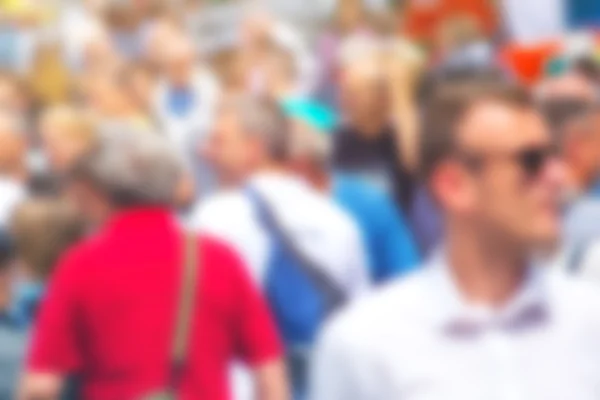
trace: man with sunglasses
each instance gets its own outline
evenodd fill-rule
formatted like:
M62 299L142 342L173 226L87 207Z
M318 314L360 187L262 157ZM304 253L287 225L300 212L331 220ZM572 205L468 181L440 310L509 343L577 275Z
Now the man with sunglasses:
M526 91L508 84L484 84L462 83L440 88L426 109L422 137L421 167L429 189L440 206L445 222L445 242L424 268L414 275L356 303L330 324L322 338L314 371L312 400L466 400L499 399L555 400L573 399L591 400L600 398L600 291L543 267L534 261L535 255L555 245L559 234L559 194L563 171L553 152L552 142L542 118Z

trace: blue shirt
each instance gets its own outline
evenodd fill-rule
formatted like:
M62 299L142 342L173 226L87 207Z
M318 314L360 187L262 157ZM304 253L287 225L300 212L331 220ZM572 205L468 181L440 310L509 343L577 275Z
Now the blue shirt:
M372 280L377 283L384 281L398 275L402 275L416 268L420 260L419 254L408 225L390 198L380 191L357 178L337 173L334 178L333 185L333 195L338 204L354 218L358 225L364 240L370 263Z
M184 117L190 113L193 109L196 101L194 91L190 88L184 88L171 88L168 94L168 108L173 115L180 117Z

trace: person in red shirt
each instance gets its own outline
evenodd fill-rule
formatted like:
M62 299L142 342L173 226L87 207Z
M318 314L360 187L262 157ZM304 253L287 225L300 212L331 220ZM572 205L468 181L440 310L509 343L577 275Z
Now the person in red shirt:
M69 192L88 217L100 226L96 233L72 249L64 256L52 278L35 326L20 399L55 399L66 376L76 374L82 382L79 398L90 400L121 400L138 399L167 386L183 270L185 233L172 215L169 205L179 178L179 163L160 136L144 132L112 132L100 139L98 147L77 164L70 178ZM262 400L286 400L288 391L282 359L282 348L268 309L237 255L210 237L200 237L197 241L198 276L186 357L176 389L178 399L227 400L231 398L228 377L231 360L239 358L255 370L257 397Z

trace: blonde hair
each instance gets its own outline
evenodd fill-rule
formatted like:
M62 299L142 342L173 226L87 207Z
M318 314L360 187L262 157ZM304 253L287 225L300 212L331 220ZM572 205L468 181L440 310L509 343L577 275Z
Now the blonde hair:
M90 116L74 107L64 104L49 107L42 115L41 120L43 125L49 124L61 126L60 134L69 140L92 144L96 138L96 130L94 122Z

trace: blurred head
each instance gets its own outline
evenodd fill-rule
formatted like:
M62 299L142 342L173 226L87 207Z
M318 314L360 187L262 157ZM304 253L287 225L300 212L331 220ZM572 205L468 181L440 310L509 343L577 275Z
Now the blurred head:
M327 134L318 130L303 120L297 119L291 120L291 137L288 155L289 164L292 170L316 186L326 183L329 176L330 165L332 151L331 140Z
M270 43L271 30L273 26L273 20L271 16L262 12L255 12L248 15L243 21L241 34L242 46L244 50L253 51L260 51L265 49Z
M24 122L20 117L6 110L0 109L0 176L3 176L21 180L25 178L26 170L27 140L26 137Z
M266 58L266 77L267 93L274 98L280 99L292 95L296 84L297 73L292 54L279 46L273 45Z
M219 110L214 128L206 148L206 157L213 165L222 184L227 185L238 184L259 169L267 166L284 162L287 154L288 144L288 123L278 104L271 99L246 95L238 95L225 99Z
M23 79L17 75L9 72L0 72L0 108L8 111L12 113L19 113L21 114L26 112L29 104L29 91Z
M571 181L571 189L580 192L586 192L596 184L600 175L600 109L596 106L587 106L582 112L563 125L561 134L558 140L562 159L565 163L567 170L567 176Z
M528 252L539 246L553 245L559 233L559 196L562 174L562 169L553 152L553 144L542 116L536 111L533 101L525 90L510 84L494 83L460 84L440 87L426 110L422 142L422 169L434 196L442 207L450 232L484 240L488 243Z
M155 67L159 67L162 63L170 45L181 38L183 34L181 27L174 23L171 19L165 18L161 18L148 27L145 59Z
M83 66L86 72L91 73L101 71L105 71L113 68L121 62L119 54L114 47L110 37L106 31L94 31L85 41L83 51Z
M101 131L95 146L77 161L71 170L69 176L69 195L86 218L93 223L100 223L113 212L122 209L150 206L157 207L172 207L182 174L182 165L178 155L164 137L155 133L123 128L118 131Z
M103 10L103 16L106 23L110 28L112 30L133 30L137 28L141 21L141 10L137 8L135 2L118 0L107 0Z
M91 121L85 116L81 110L65 105L61 105L52 107L45 111L40 120L39 131L41 136L45 154L53 171L61 174L65 172L84 154L93 146L96 139L95 130Z
M124 72L125 78L125 82L130 93L138 105L140 109L149 110L152 104L156 87L156 77L153 70L149 66L142 64L134 64L126 67Z
M565 74L547 80L541 84L537 91L538 101L551 128L556 143L559 148L568 173L567 176L570 180L571 189L578 191L585 191L594 184L600 170L600 149L598 145L598 140L600 125L598 125L597 93L593 82L575 69Z
M24 273L35 281L45 281L52 271L63 252L83 235L84 225L82 220L74 208L62 200L50 199L31 199L23 203L16 209L11 226L11 231L14 241L19 264L26 269Z
M111 118L126 117L139 112L139 108L133 94L128 87L127 75L124 74L124 69L119 67L93 73L84 77L83 84L83 95L85 103L91 112L101 117Z
M384 124L387 122L388 110L388 96L383 68L379 57L373 55L370 57L346 66L342 73L342 77L340 89L342 112L351 124L365 124L373 121L380 124Z
M352 32L354 30L361 28L367 21L367 13L363 3L361 0L341 0L336 2L336 8L334 12L334 23L336 28L339 32L344 34Z
M172 86L185 86L189 85L193 77L195 67L196 55L193 44L187 37L180 37L179 39L169 43L164 52L163 64L163 71L167 79Z
M556 77L551 77L543 81L536 89L536 95L539 101L546 102L556 99L575 99L587 102L594 102L597 98L597 94L594 82L589 79L583 74L574 70Z

